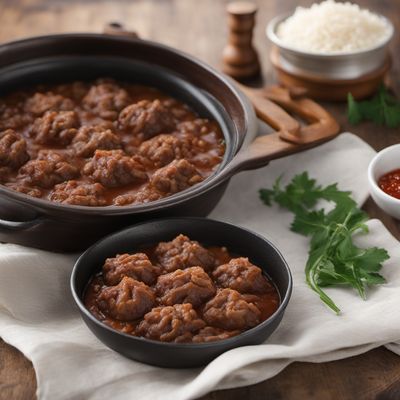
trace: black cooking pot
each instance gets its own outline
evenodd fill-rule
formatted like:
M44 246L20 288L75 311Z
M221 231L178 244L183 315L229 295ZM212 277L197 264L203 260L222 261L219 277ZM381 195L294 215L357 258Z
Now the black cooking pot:
M203 182L175 195L151 203L128 206L87 207L61 204L31 197L17 192L0 185L0 241L11 242L56 251L71 251L84 249L101 237L122 227L147 219L166 216L207 216L215 206L223 194L230 177L238 171L265 165L272 159L303 149L305 145L298 145L282 140L278 133L255 139L257 132L257 121L254 110L248 99L235 85L232 81L205 64L183 53L160 44L138 39L100 34L69 34L32 38L6 44L0 46L0 93L33 84L91 79L103 76L155 86L189 104L202 116L215 118L221 126L226 142L226 151L224 159L216 172ZM274 116L266 120L276 127L282 127L279 119L288 115L278 109L272 109ZM257 105L262 108L264 99L258 98ZM312 138L307 145L314 144L317 140ZM332 135L328 132L325 139Z
M71 288L73 296L83 319L92 332L107 346L131 359L163 367L183 368L204 365L224 352L240 346L260 344L270 336L280 323L290 298L292 289L292 280L289 268L283 257L273 244L261 236L240 227L218 221L201 218L185 218L162 219L139 224L108 236L91 247L76 261L71 277ZM118 253L132 252L147 245L170 240L182 233L206 245L225 246L234 253L247 257L262 269L275 285L280 296L280 305L273 315L255 327L229 339L199 344L192 343L167 343L134 336L115 330L96 319L85 306L83 300L86 286L93 275L99 272L106 258L113 257Z

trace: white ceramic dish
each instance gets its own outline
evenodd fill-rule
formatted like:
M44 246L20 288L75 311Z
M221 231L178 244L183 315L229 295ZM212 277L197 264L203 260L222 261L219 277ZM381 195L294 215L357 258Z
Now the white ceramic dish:
M400 220L400 200L389 195L379 188L378 181L381 176L393 170L400 168L400 143L386 148L378 153L376 155L370 162L368 170L368 177L370 193L374 201L380 208L393 217Z

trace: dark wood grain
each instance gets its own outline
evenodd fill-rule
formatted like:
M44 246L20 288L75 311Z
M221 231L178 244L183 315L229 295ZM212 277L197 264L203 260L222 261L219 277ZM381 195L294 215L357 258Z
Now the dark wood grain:
M209 0L115 0L0 0L0 42L30 36L61 32L101 32L106 23L118 21L137 31L141 37L152 39L174 46L193 54L219 68L221 52L225 44L227 32L225 9L227 1ZM271 399L297 400L302 399L334 400L361 399L392 400L400 398L400 359L387 350L380 348L356 357L322 364L294 363L274 378L256 385L238 389L215 392L203 397L202 400ZM31 399L35 397L36 381L31 363L16 349L0 341L0 400L19 399ZM309 5L313 1L277 0L255 0L259 7L254 35L254 42L259 53L265 83L274 83L274 75L269 60L270 46L265 37L265 24L278 13L290 11L298 4ZM343 131L352 131L378 150L400 141L400 130L388 129L365 123L355 127L349 126L346 117L344 104L324 104L340 123ZM398 54L400 47L400 0L358 0L359 4L382 13L391 19L395 25L397 32L392 44L394 63L390 77L393 90L400 95L400 61ZM370 199L364 207L372 217L380 218L395 236L400 239L400 231L397 223L378 209Z
M307 363L294 363L272 379L259 384L246 387L215 392L203 397L201 400L237 400L241 399L302 400L353 400L357 399L370 400L375 399L386 400L397 399L400 392L400 386L399 361L398 356L382 348L379 348L359 356L339 361L319 364Z

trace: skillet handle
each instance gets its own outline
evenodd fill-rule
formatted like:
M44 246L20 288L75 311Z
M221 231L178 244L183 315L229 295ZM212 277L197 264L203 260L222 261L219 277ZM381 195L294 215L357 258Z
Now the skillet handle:
M318 143L322 140L327 140L337 135L339 131L340 126L330 113L317 103L309 98L301 96L295 97L290 90L279 86L272 86L261 89L261 94L270 100L292 113L297 115L308 124L301 127L297 134L291 137L283 137L284 139L300 144L309 144L315 141Z
M27 221L12 221L8 220L0 219L0 231L10 232L11 231L21 231L30 229L41 224L45 221L43 217L37 217L37 218Z
M242 90L250 99L255 109L257 116L277 131L271 134L257 137L247 148L239 152L230 164L226 173L231 175L237 171L258 168L266 165L272 160L305 150L330 139L337 135L340 127L336 121L328 112L315 102L307 98L292 99L288 90L277 86L266 89L255 89L239 85ZM284 110L296 114L309 124L303 126Z

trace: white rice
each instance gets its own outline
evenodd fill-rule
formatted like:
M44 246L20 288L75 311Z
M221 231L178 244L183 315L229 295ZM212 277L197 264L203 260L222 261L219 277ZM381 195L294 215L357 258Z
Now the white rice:
M379 45L387 40L391 34L391 27L384 18L365 9L360 9L359 5L348 3L338 3L333 0L327 0L318 4L314 4L309 8L298 7L293 14L278 26L276 34L285 45L307 52L328 54L333 53L345 53L369 49Z

